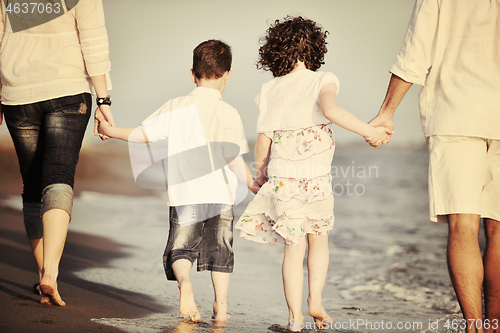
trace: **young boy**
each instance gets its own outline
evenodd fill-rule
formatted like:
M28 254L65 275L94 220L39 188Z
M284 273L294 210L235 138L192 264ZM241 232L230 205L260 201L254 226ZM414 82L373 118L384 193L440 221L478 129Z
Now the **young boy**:
M193 321L201 320L194 298L189 276L193 261L197 260L197 271L210 270L215 294L212 319L223 322L229 319L226 302L229 282L229 274L233 269L234 258L232 249L233 233L233 215L232 206L235 194L234 185L234 174L254 193L258 192L259 186L251 174L249 168L238 153L234 154L234 148L238 146L241 154L249 152L241 120L236 110L222 100L222 94L229 79L232 59L231 50L227 44L217 40L208 40L198 45L193 52L193 67L191 71L191 78L197 87L188 95L170 100L141 124L141 129L112 127L101 117L97 117L99 123L99 132L103 135L132 142L154 142L168 137L168 190L170 205L170 227L167 244L163 258L164 266L168 280L177 280L180 293L180 315ZM227 162L231 172L225 172L226 166L214 168L217 163L216 150L221 151ZM200 172L205 150L211 172ZM178 154L173 156L174 150ZM177 171L174 167L177 162Z

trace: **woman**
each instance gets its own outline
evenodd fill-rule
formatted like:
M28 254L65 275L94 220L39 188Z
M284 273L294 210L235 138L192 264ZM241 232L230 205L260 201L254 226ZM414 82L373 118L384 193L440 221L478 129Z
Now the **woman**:
M23 182L23 212L26 231L39 270L41 302L65 306L58 292L57 283L60 262L72 213L74 175L81 145L91 112L91 88L92 84L97 95L98 107L96 111L114 124L110 107L107 78L110 66L107 35L104 23L102 0L82 0L78 1L62 1L66 6L73 2L73 8L51 7L52 16L59 9L59 16L50 20L43 12L48 10L47 6L40 12L39 7L33 15L29 10L25 15L22 6L17 15L12 15L14 7L9 1L0 1L0 62L1 94L0 125L3 114L16 149Z

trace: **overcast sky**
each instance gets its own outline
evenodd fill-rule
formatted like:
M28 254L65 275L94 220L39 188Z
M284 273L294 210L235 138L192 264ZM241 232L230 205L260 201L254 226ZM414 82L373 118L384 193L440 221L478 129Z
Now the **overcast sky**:
M249 141L256 140L255 128L258 112L254 99L262 83L272 79L272 74L256 69L259 42L269 24L288 15L299 15L315 20L330 32L325 64L320 70L334 72L340 80L339 104L353 113L362 120L367 121L374 117L384 97L390 76L388 69L398 53L414 4L413 0L256 0L249 1L235 0L194 0L190 1L128 0L103 0L110 45L113 111L118 126L135 126L169 99L189 93L194 87L189 76L192 58L192 50L201 42L208 39L220 39L230 44L233 50L232 75L222 98L238 110L242 118ZM420 143L424 141L419 118L417 97L420 87L414 86L410 91L399 108L395 119L396 133L391 144ZM364 142L362 138L337 127L336 140L338 144ZM0 126L0 136L5 137L7 130L5 126ZM98 139L92 138L88 134L87 143L99 143Z

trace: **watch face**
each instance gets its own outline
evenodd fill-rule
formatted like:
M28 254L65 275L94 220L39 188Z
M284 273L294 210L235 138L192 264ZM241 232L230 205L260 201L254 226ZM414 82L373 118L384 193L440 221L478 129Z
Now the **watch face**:
M98 106L103 104L105 105L109 105L110 107L111 103L111 96L108 96L104 98L97 98L96 101L98 105Z

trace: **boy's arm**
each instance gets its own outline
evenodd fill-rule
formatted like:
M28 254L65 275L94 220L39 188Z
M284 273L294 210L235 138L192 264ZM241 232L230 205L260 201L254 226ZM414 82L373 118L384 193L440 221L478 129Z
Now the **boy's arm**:
M321 109L325 117L333 123L339 126L356 133L366 138L369 138L376 141L384 141L387 137L387 136L392 134L392 131L383 127L376 128L360 120L351 113L337 104L336 96L337 86L333 83L329 83L322 87L319 94L319 101Z
M102 115L96 115L96 119L99 123L98 127L99 133L109 137L135 143L145 143L150 142L146 134L141 127L133 127L127 128L112 126L105 120Z
M239 179L255 194L257 193L260 188L259 184L257 182L254 178L251 172L241 155L239 155L227 164L230 169L237 177Z
M270 153L270 149L272 140L263 133L259 133L258 136L255 147L254 152L255 163L257 179L259 185L264 184L267 180L267 169Z

